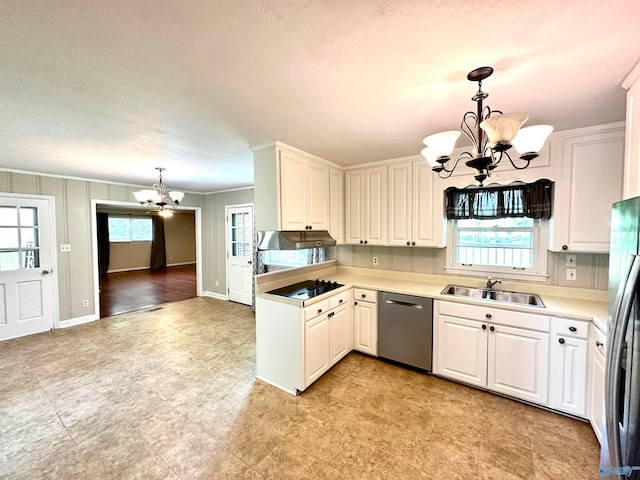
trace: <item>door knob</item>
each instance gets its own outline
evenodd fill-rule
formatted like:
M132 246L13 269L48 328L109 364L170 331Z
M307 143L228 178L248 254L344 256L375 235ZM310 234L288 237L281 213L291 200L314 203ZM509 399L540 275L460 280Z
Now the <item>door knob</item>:
M48 270L43 270L42 273L44 275L46 275L50 273L50 271Z
M248 264L251 265L252 263L251 259L250 261L249 259Z

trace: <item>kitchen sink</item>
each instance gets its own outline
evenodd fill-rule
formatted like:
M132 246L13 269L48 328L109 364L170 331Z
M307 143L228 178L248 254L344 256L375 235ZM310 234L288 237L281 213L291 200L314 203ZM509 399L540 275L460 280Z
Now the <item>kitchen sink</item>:
M462 297L487 300L504 303L512 303L532 306L544 308L544 304L538 295L525 293L506 291L494 289L466 287L453 285L448 285L441 293L445 295L449 295L457 297Z

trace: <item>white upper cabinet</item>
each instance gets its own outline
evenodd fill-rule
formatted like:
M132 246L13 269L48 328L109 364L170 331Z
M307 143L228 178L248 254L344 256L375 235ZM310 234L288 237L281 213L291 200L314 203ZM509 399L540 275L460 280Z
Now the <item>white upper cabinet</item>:
M442 237L443 213L441 206L436 205L435 199L434 182L435 176L428 164L423 160L394 163L389 165L389 225L388 244L395 246L415 246L432 247L443 246L444 242Z
M558 179L555 184L555 189L550 250L559 251L609 253L611 204L622 199L624 148L624 128L615 125L605 128L582 129L573 134L559 137L554 143L554 157L558 163Z
M623 194L624 198L629 198L640 196L640 61L633 69L621 85L627 90L626 119L626 132L625 149L624 172L624 183Z
M387 245L387 192L388 188L387 181L387 165L347 171L345 175L346 195L346 229L345 242L352 244Z
M280 188L280 230L302 230L307 229L330 230L330 178L328 165L305 158L300 155L281 149L279 153Z
M344 234L344 172L339 169L331 167L329 170L330 174L330 235L339 243L345 243Z

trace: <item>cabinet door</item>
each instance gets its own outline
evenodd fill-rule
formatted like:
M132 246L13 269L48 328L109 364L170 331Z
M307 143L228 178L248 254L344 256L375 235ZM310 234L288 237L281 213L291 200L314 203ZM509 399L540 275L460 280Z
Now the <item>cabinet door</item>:
M481 387L486 387L487 359L487 334L482 322L439 315L437 321L436 363L435 368L437 374Z
M488 343L487 374L487 387L492 390L543 405L547 405L549 350L549 334L533 331L496 325L489 326Z
M345 172L345 199L346 203L345 214L345 242L348 244L361 244L364 239L364 209L363 205L364 193L364 170L354 170Z
M306 223L314 229L321 230L329 230L330 226L330 201L329 170L328 166L312 162L306 163L306 174L305 183L300 186L306 193L305 203Z
M377 355L377 305L373 303L357 301L354 308L354 331L355 335L354 344L354 349L371 355Z
M551 348L551 369L549 407L579 416L585 417L587 364L587 341L559 335L555 337Z
M605 359L596 346L590 346L591 363L590 382L589 420L598 439L602 444L602 431L604 419L604 399L605 377Z
M305 388L315 381L325 372L330 368L330 346L329 323L328 315L324 314L316 318L305 323Z
M388 242L389 245L407 246L411 245L412 237L412 192L413 162L404 162L396 164L389 165L389 204L388 215L389 219ZM426 208L430 208L429 204Z
M611 204L622 199L624 151L624 130L598 132L567 138L562 141L562 169L560 182L556 182L553 227L552 250L561 250L609 253Z
M304 230L307 224L308 226L305 209L306 202L305 183L305 173L306 159L285 150L280 150L280 217L281 229L286 230Z
M435 193L434 188L435 180L437 177L428 164L422 160L418 162L413 162L413 181L412 198L413 202L412 227L412 241L417 246L421 246L438 247L443 246L442 235L442 226L444 222L444 213L443 206L434 204Z
M344 235L344 199L345 195L344 190L344 172L335 168L330 168L330 192L329 196L330 210L330 225L329 232L339 245L340 244L345 242Z
M338 308L329 314L330 336L330 352L331 357L330 362L331 367L347 354L353 348L349 345L353 343L353 322L350 318L350 307L346 305Z
M365 168L364 175L365 180L364 197L364 239L370 245L386 245L387 241L387 212L388 208L387 199L387 166Z

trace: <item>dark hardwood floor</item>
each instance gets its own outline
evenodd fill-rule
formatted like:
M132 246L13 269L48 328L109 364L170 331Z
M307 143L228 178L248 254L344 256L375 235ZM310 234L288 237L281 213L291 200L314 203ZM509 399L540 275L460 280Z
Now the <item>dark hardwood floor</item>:
M119 314L129 312L164 303L178 301L196 297L197 293L196 284L196 265L185 265L181 266L169 267L163 270L142 270L127 272L111 273L100 278L100 317L102 318Z

